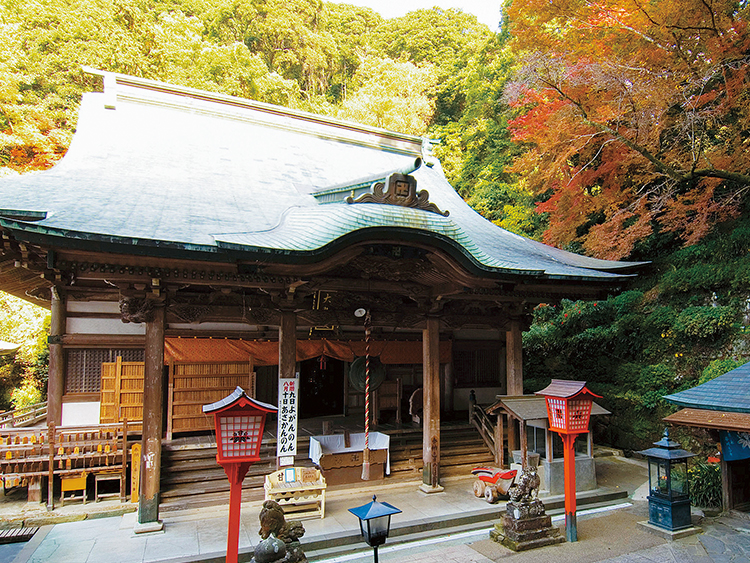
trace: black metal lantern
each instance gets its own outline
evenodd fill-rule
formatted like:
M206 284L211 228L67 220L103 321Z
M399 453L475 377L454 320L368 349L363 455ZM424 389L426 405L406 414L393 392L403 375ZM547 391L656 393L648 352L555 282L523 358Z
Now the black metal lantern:
M402 512L401 510L387 503L381 503L376 500L376 496L373 495L372 502L356 508L348 509L351 513L358 517L360 526L361 534L367 544L374 548L374 562L378 563L378 547L385 542L389 534L391 516Z
M662 439L654 443L655 447L639 452L647 457L649 469L649 523L658 527L672 531L683 529L691 526L691 518L687 461L695 455L679 447L679 443L669 439L668 429L665 429Z

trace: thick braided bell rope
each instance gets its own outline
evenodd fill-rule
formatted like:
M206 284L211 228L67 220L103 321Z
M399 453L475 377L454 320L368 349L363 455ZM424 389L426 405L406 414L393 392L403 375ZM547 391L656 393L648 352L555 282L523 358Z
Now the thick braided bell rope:
M369 450L370 402L370 354L371 332L371 321L369 312L368 312L365 319L366 356L365 371L365 447L364 445L365 450Z

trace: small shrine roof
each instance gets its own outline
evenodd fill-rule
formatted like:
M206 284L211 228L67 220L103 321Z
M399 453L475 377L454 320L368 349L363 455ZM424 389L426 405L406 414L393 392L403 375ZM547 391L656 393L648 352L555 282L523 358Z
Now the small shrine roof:
M548 416L545 397L536 395L526 395L522 396L498 396L497 401L485 411L489 414L495 413L499 410L504 410L516 419L525 421L542 419L547 420ZM610 415L611 412L594 402L592 404L591 416Z
M743 365L712 380L687 390L665 396L665 400L678 406L699 409L740 413L750 413L750 362Z
M84 94L76 133L66 156L52 170L0 179L0 225L30 241L99 251L231 262L260 259L285 263L315 262L355 242L377 239L438 245L477 275L509 274L540 279L561 279L614 284L630 275L636 263L606 261L566 252L503 230L471 209L448 183L436 158L430 152L430 140L345 122L254 101L116 74L98 73L104 76L105 92ZM448 215L420 208L378 203L346 203L370 192L372 184L394 172L410 173L417 181L417 190L428 192L429 202Z

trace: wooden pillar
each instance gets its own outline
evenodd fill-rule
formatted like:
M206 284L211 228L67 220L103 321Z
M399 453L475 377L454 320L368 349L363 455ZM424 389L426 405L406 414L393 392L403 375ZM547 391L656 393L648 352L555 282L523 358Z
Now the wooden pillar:
M62 338L65 333L66 325L66 307L65 300L58 292L57 288L53 287L51 301L51 320L49 341L49 370L47 395L48 399L47 424L62 425L62 399L64 392L65 379L64 368L64 355L62 343Z
M517 318L510 319L510 329L506 333L506 367L507 389L507 395L512 396L518 396L523 395L522 343L521 321Z
M423 416L424 420L423 429L423 482L419 489L426 493L439 492L444 488L439 484L440 452L440 391L439 318L428 318L426 327L423 331Z
M497 412L497 423L495 429L495 462L499 468L503 468L504 464L504 436L505 432L504 427L504 414L499 409Z
M519 435L521 444L522 468L525 469L528 467L528 439L526 429L526 425L523 420L519 420Z
M554 460L553 454L553 432L548 429L545 429L546 453L546 460L550 463Z
M161 457L163 391L165 312L165 306L160 303L154 306L152 319L146 321L145 350L145 362L143 408L142 452L141 459L141 477L138 512L138 521L134 531L138 533L156 531L163 529L163 523L159 521L159 501Z
M732 495L732 478L730 466L723 455L721 457L722 491L722 509L724 512L728 511L734 507Z

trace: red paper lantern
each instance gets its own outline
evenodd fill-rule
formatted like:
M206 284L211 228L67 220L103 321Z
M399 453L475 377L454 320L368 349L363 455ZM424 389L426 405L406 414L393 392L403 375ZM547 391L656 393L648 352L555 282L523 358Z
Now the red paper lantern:
M213 413L217 444L217 461L224 469L230 481L230 504L226 563L237 563L238 559L239 530L241 506L241 484L251 464L259 460L266 415L277 411L277 407L260 402L248 396L241 387L237 387L232 394L217 402L203 406L203 413Z
M585 387L586 383L580 381L552 380L551 385L535 394L544 396L546 400L550 429L559 433L563 441L564 449L565 499L566 533L567 540L571 542L577 541L575 466L574 442L577 435L588 432L589 423L593 398L602 398L593 393Z

